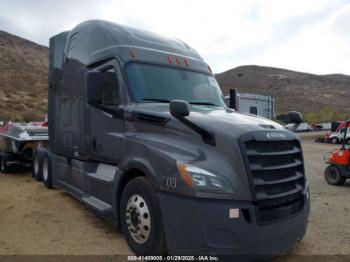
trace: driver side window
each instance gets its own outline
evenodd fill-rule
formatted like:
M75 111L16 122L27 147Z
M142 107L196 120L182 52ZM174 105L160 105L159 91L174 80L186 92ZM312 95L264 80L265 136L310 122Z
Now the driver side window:
M118 106L120 103L120 93L118 81L117 76L117 74L114 68L109 69L101 72L102 80L102 86L101 90L102 94L101 93L102 99L102 103L103 105L112 106Z

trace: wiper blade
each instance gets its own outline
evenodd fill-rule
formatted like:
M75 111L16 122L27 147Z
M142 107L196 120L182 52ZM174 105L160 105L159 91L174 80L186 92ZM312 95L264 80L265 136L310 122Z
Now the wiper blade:
M143 98L142 101L151 101L165 103L170 103L171 100L164 99L152 98ZM210 102L189 102L189 104L199 105L203 105L216 106L216 107L219 106L215 104Z
M159 102L166 103L170 103L170 100L163 99L151 98L143 98L142 101L150 101Z
M200 105L204 105L217 106L215 107L219 106L215 104L210 102L189 102L189 104Z

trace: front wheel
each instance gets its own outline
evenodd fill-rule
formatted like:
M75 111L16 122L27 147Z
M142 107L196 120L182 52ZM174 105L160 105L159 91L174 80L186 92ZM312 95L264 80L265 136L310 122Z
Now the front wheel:
M166 255L166 246L165 235L160 207L158 198L152 186L145 177L137 177L128 183L122 193L120 209L121 224L123 232L130 248L138 255Z
M334 137L330 140L331 145L332 144L338 144L339 143L338 138Z
M328 165L324 172L325 181L326 180L328 184L336 186L339 186L344 184L346 180L346 178L341 175L341 172L338 167L337 167L333 165Z

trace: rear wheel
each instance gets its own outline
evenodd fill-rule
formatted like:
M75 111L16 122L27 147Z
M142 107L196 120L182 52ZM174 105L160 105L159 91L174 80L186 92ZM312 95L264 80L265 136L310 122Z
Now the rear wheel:
M350 138L347 138L346 140L346 144L349 145L350 145Z
M346 178L341 175L341 170L340 172L339 168L334 165L329 165L325 170L324 174L325 180L326 180L328 184L336 186L342 185L345 183L346 179Z
M33 160L33 164L32 177L36 179L34 180L41 181L43 180L43 161L45 153L46 153L45 150L41 149L42 148L37 148L35 151L34 157Z
M35 153L33 158L32 169L32 178L36 178L37 175L39 171L39 164L37 154Z
M44 185L48 188L52 188L52 176L51 163L50 158L48 152L44 152L43 158L42 161L42 178Z
M32 176L32 177L38 181L41 181L42 179L42 168L43 168L42 164L43 158L43 154L42 150L38 149L37 149L34 155L33 163Z
M1 155L0 164L0 171L3 173L8 173L12 170L11 169L8 165L7 163L10 159L9 155L5 153L4 153L2 157Z
M166 248L165 235L159 201L152 186L145 177L137 177L129 182L126 186L122 194L120 209L121 224L123 232L130 247L137 255L166 255Z

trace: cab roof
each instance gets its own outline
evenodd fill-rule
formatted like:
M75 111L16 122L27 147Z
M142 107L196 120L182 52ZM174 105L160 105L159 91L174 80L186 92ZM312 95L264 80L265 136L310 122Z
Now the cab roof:
M147 62L167 63L169 54L174 60L178 57L182 59L187 59L192 61L191 66L202 71L208 71L208 67L200 55L192 48L182 41L177 39L164 37L148 31L141 30L110 22L99 20L89 20L79 24L71 30L59 34L50 38L50 77L54 76L53 71L58 72L63 69L64 65L70 61L73 62L70 70L74 67L78 67L83 65L88 66L101 59L113 55L118 55L122 60L126 62L133 59L146 61ZM136 57L129 57L132 49Z

